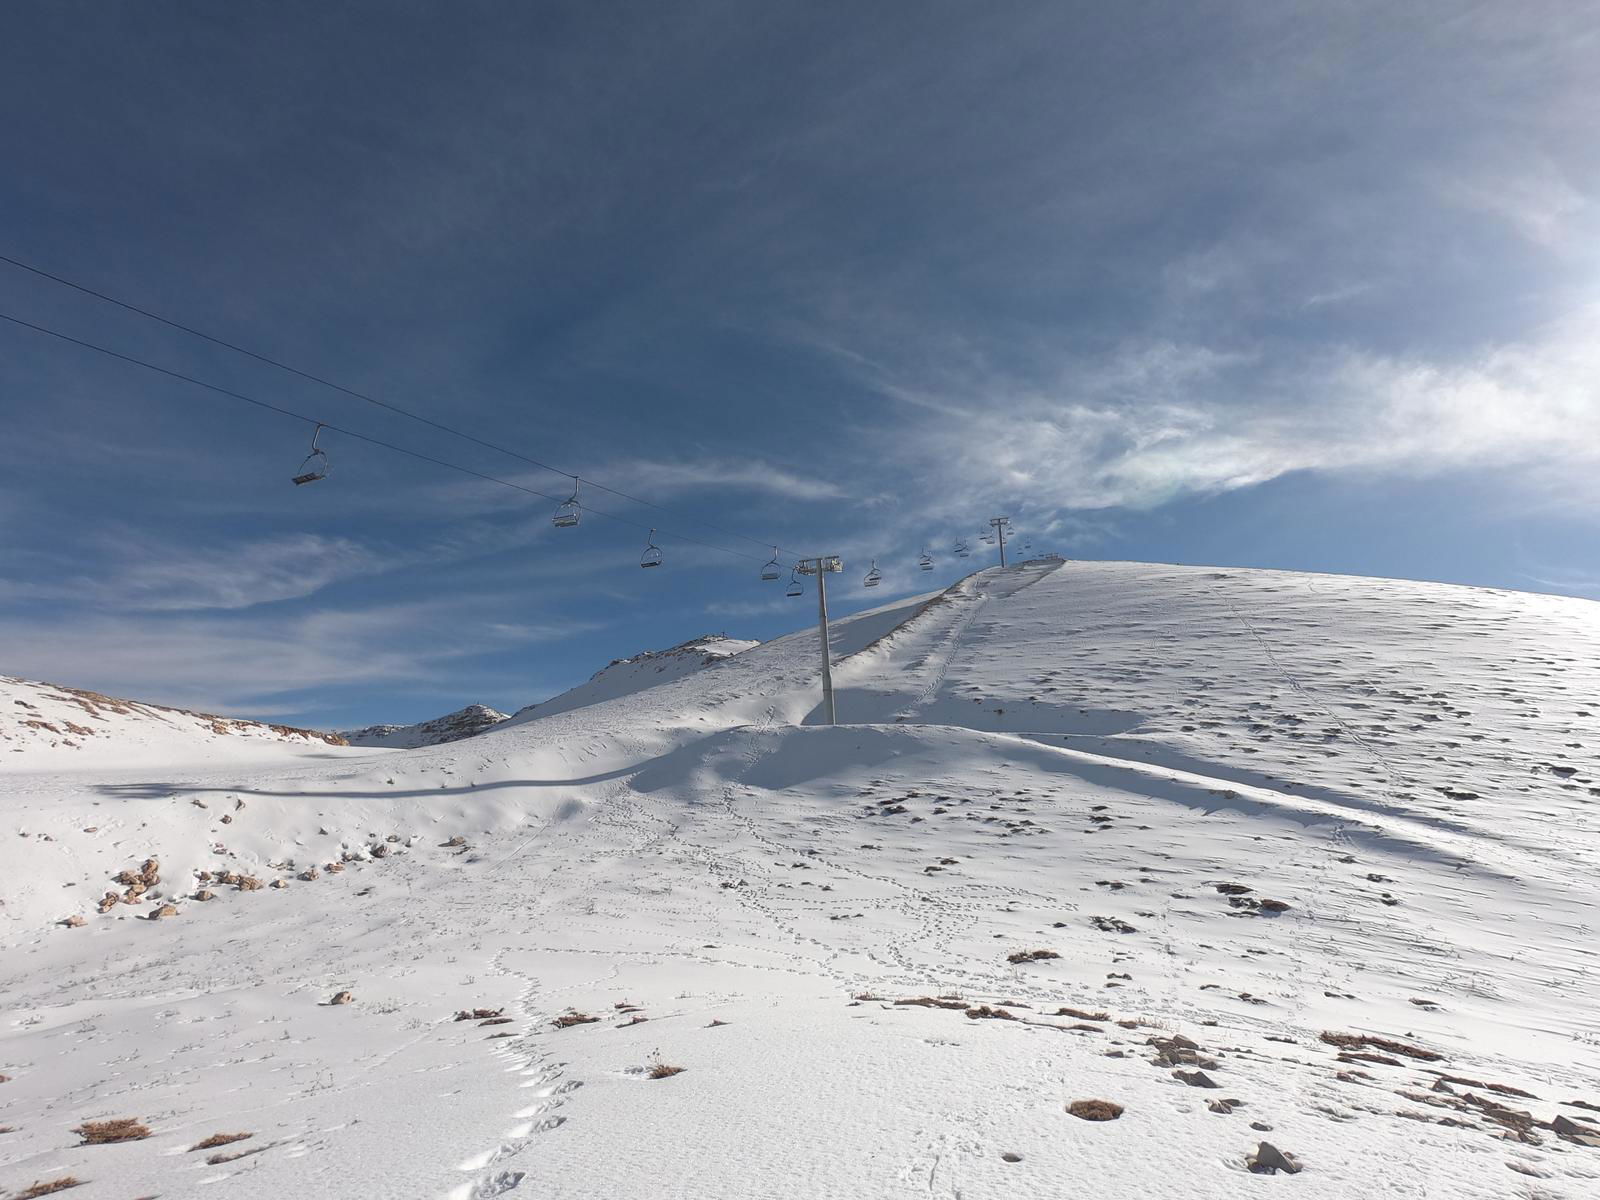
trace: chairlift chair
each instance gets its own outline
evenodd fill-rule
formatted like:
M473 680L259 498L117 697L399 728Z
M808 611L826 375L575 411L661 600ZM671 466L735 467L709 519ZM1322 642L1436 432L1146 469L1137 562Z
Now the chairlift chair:
M964 558L969 556L970 551L966 543L962 540L958 539L955 543L953 549L953 553L958 557Z
M329 468L329 462L326 454L318 445L321 429L325 427L319 423L314 432L310 453L302 463L292 482L297 486L315 482L326 478Z
M791 580L786 590L786 596L790 598L796 598L803 595L804 589L796 571L792 569L791 574Z
M662 563L662 550L653 543L654 528L652 528L647 538L647 546L641 557L640 564L642 568L659 567Z
M928 552L924 551L919 560L919 568L924 571L932 571L934 568L934 561L932 557Z
M559 528L570 528L578 525L581 517L581 505L579 499L580 480L574 475L574 487L570 498L559 505L552 517L553 526Z
M771 561L762 566L759 578L764 581L775 581L781 577L781 569L777 557L777 547L774 547L774 555Z
M881 576L876 566L876 560L874 559L868 572L863 579L863 586L869 588L878 586L881 580Z

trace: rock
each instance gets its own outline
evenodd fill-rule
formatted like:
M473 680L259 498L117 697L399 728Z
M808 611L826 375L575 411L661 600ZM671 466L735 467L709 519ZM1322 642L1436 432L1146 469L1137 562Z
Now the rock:
M324 870L328 873L333 874L343 872L344 866L342 862L329 862L324 865Z
M1116 1119L1125 1111L1123 1106L1114 1102L1100 1099L1075 1100L1066 1106L1066 1111L1073 1116L1089 1121L1108 1121Z
M379 843L373 845L370 849L370 853L373 858L383 858L387 856L389 852L388 848L385 844Z
M282 890L289 886L288 881L282 878L275 878L268 886L273 889Z
M1261 1174L1275 1174L1280 1171L1290 1174L1299 1173L1303 1168L1292 1156L1279 1150L1271 1144L1264 1141L1259 1143L1255 1153L1248 1157L1246 1165L1251 1172Z
M117 893L108 891L98 904L98 911L102 914L109 912L113 907L119 903L121 899Z
M262 885L258 878L250 876L239 875L233 878L233 882L238 890L243 891L250 891L259 890Z
M159 860L152 856L143 863L140 870L141 879L148 886L152 886L159 882Z
M1217 1088L1221 1086L1203 1071L1199 1070L1192 1071L1174 1070L1173 1076L1190 1086L1205 1088Z
M231 815L225 814L220 817L220 822L224 824L231 824L233 819Z
M172 904L168 903L162 905L151 913L149 919L155 920L164 919L175 917L179 914L178 908Z
M336 993L328 1003L331 1005L347 1005L353 1002L353 993L347 990Z
M1255 1131L1264 1132L1272 1131L1272 1126L1266 1123L1257 1121L1250 1123L1250 1128Z
M1219 1098L1208 1102L1208 1108L1211 1112L1225 1115L1233 1113L1235 1108L1241 1106L1243 1102L1233 1098L1223 1099Z
M443 848L461 847L466 845L466 839L461 835L454 835L445 842L439 845Z
M1550 1129L1563 1139L1594 1148L1600 1148L1600 1129L1580 1123L1558 1114L1550 1124Z
M320 878L320 873L314 866L299 873L298 878L302 881L313 881Z
M1287 903L1282 901L1271 899L1266 899L1259 902L1259 910L1276 913L1287 911L1291 906Z
M76 913L65 918L57 923L63 926L73 928L85 926L86 922L84 917Z
M215 893L206 889L202 889L193 894L193 899L200 901L208 901L215 898Z

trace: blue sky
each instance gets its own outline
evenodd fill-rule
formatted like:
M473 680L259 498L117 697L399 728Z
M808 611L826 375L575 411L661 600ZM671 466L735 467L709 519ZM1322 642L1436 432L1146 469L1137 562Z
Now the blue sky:
M664 506L602 508L761 556L707 522L782 546L844 553L839 610L952 580L976 558L919 574L914 559L1006 511L1036 545L1072 556L1273 566L1433 579L1600 596L1600 8L1568 3L872 3L133 3L43 0L0 11L0 251ZM329 434L333 477L311 488L289 486L308 437L303 426L9 325L0 327L0 670L175 703L320 726L422 718L477 700L510 710L576 682L612 658L712 630L764 638L804 624L811 607L756 579L759 563L663 536L664 570L639 571L640 529L593 518L558 532L543 502ZM0 264L0 311L544 492L562 480ZM887 576L876 594L858 585L873 556Z

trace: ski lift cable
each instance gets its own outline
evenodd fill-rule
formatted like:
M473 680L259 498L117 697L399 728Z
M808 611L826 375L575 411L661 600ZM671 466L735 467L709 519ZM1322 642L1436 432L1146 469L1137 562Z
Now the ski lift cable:
M207 390L286 417L424 462L458 472L546 500L562 502L566 497L548 493L417 451L259 399L248 395L49 328L0 311L1 320ZM757 562L766 561L760 556L729 548L682 533L660 528L653 531L702 547ZM615 513L587 506L584 511L639 529L648 528L645 524Z
M452 427L398 405L349 387L165 316L133 303L94 289L0 252L0 261L43 278L301 378L421 423L440 431L509 456L541 469L576 480L580 473L561 469L506 447ZM587 476L582 478L592 487L633 503L641 504L662 511L668 511L664 506L605 485ZM717 532L762 546L771 545L763 540L702 520L701 524Z

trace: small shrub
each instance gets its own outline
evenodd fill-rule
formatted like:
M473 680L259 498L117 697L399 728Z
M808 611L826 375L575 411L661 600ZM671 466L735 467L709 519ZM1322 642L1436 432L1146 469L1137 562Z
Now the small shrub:
M136 1118L123 1118L94 1122L85 1122L72 1131L80 1135L83 1145L111 1144L143 1139L151 1136L151 1130Z
M656 1080L667 1078L683 1072L685 1068L668 1064L663 1061L659 1049L652 1052L650 1062L646 1070L646 1074L649 1079Z
M1124 1111L1123 1106L1114 1102L1098 1099L1075 1100L1066 1106L1066 1111L1074 1116L1087 1121L1108 1121L1120 1117Z
M251 1138L254 1134L246 1132L235 1132L233 1133L220 1133L214 1134L191 1147L189 1152L212 1149Z

